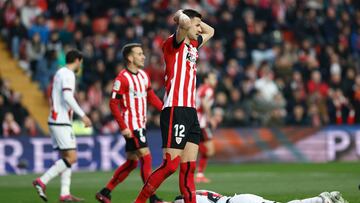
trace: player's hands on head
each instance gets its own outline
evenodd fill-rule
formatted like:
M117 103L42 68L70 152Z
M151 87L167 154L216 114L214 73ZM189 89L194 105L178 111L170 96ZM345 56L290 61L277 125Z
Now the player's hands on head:
M183 10L179 10L175 13L174 17L174 21L181 27L179 28L185 29L186 29L186 30L190 28L191 24L191 20L187 15L183 13Z
M85 127L91 127L92 126L92 122L91 122L90 118L85 115L82 117L82 122L84 123Z
M183 15L183 10L181 9L177 11L174 15L173 21L174 20L176 24L179 24L179 18L182 13Z
M122 129L121 134L126 138L131 138L132 137L132 133L130 129L128 128L127 128L123 130Z
M188 30L190 28L191 24L191 20L187 15L182 13L179 17L179 26L183 29Z

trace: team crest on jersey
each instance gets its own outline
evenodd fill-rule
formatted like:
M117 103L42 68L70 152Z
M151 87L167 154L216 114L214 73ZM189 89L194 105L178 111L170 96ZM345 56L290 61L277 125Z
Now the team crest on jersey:
M146 137L144 136L140 136L140 141L143 143L147 142L146 141Z
M113 89L113 90L117 90L116 91L120 90L120 86L121 84L119 80L117 80L114 82Z
M182 140L182 138L180 137L176 137L175 140L177 144L180 144Z

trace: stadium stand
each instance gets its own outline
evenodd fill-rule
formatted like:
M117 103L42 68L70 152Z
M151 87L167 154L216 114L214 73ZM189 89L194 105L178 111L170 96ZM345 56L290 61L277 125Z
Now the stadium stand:
M83 109L90 114L95 124L94 133L112 133L118 130L107 106L113 78L123 67L120 49L127 42L141 42L147 55L146 70L152 79L153 87L158 95L162 96L163 68L161 45L164 39L175 30L171 14L181 8L191 8L199 10L217 30L214 39L200 51L198 67L200 84L202 75L210 69L216 70L221 79L216 91L216 108L221 108L226 112L222 126L281 126L285 125L322 126L329 124L353 124L360 121L360 1L340 0L335 1L323 0L300 1L296 0L225 0L219 1L201 0L159 0L155 1L143 0L119 1L115 0L97 1L74 0L60 1L32 0L0 1L1 15L1 34L13 57L26 74L39 84L40 90L46 94L52 76L56 70L64 64L64 53L71 48L76 48L84 52L85 58L77 96ZM148 119L150 126L156 125L159 115L152 108Z

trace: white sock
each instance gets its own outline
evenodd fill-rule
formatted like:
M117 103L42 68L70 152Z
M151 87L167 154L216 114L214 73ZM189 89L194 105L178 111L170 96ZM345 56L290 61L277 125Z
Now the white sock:
M70 190L71 178L72 172L71 168L66 168L68 169L64 169L66 170L62 172L61 177L61 191L60 195L63 196L68 195L70 194Z
M323 199L320 197L312 197L314 198L309 198L301 200L294 200L287 203L323 203Z
M62 172L67 168L67 166L64 161L63 159L59 159L40 177L40 179L45 185L51 180Z

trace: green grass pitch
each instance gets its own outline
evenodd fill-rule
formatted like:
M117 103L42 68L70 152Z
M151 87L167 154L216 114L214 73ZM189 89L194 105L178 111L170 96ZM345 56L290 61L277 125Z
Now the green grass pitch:
M206 189L215 191L225 195L232 195L235 193L251 193L263 196L268 199L284 202L298 198L303 198L317 195L323 191L329 191L338 190L342 192L344 197L351 203L360 203L360 192L357 185L360 184L360 163L328 163L326 164L249 164L227 165L209 165L206 175L213 181L210 183L197 185L197 189ZM18 175L0 176L0 202L23 203L31 203L42 202L32 187L31 182L37 176L33 174L29 175ZM95 193L104 185L111 176L113 172L77 172L73 174L71 190L73 194L85 198L88 203L96 202L94 198ZM139 170L136 170L121 184L112 193L114 203L129 203L133 201L139 190L142 184L140 179ZM167 200L172 200L179 193L178 184L178 174L176 173L164 182L158 190L158 195ZM47 194L49 198L49 202L58 202L59 186L59 178L55 178L47 187Z

